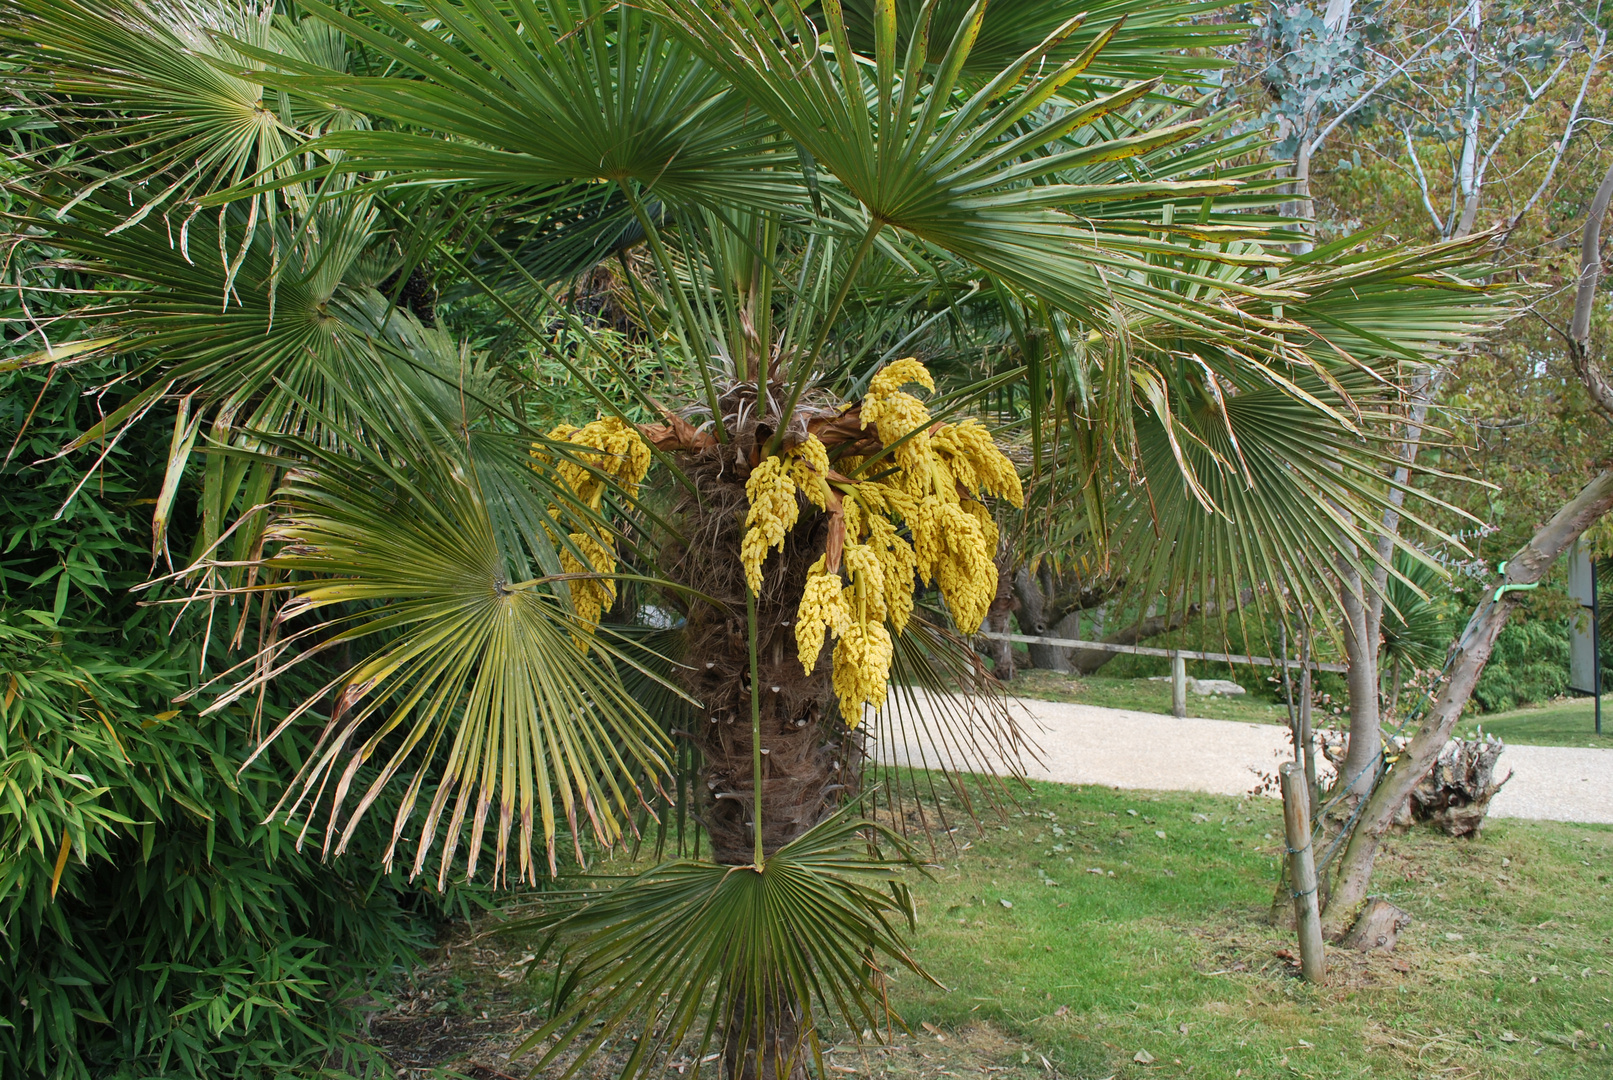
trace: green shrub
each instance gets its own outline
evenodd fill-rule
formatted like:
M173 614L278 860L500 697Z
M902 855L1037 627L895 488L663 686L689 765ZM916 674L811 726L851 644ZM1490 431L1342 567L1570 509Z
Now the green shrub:
M1500 712L1558 696L1567 690L1569 663L1569 629L1565 620L1514 619L1503 629L1474 691L1473 698L1485 712Z
M444 903L379 868L387 834L365 825L342 860L321 862L322 819L298 852L295 832L262 822L308 748L295 731L244 772L257 701L207 717L173 699L196 681L210 612L139 605L129 589L152 573L148 520L162 477L167 436L151 425L149 443L136 431L56 518L87 462L43 461L89 420L95 401L84 392L115 372L109 364L75 368L0 375L0 449L17 438L18 450L0 473L0 873L0 1075L6 1078L276 1077L330 1071L371 1073L380 1067L372 1052L352 1039L377 989L427 941ZM216 639L232 631L241 609L223 605L215 614L211 672L225 659ZM272 692L256 722L273 723L304 688L287 686ZM155 589L145 600L172 599Z

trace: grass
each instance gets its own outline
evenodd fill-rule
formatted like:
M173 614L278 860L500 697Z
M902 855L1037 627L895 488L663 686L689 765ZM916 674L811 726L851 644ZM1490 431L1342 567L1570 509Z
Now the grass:
M1294 975L1292 935L1265 922L1281 848L1279 806L1275 801L1036 784L1011 815L935 852L930 876L912 881L918 909L916 951L941 986L904 974L893 981L892 1002L909 1027L887 1047L859 1045L842 1033L829 1080L932 1080L953 1075L1013 1080L1139 1080L1143 1077L1272 1080L1279 1077L1504 1080L1585 1080L1613 1076L1613 883L1613 827L1497 820L1477 842L1417 831L1391 841L1379 862L1375 888L1415 918L1394 954L1367 956L1331 951L1329 985L1311 988ZM533 1025L544 984L522 980L532 942L465 935L374 1027L415 1065L478 1062L482 1078L526 1072L501 1057Z
M1121 678L1100 675L1076 676L1029 668L1019 672L1009 685L1012 693L1028 698L1075 703L1169 715L1171 708L1171 689L1169 681L1157 681L1147 678ZM1239 696L1199 695L1189 692L1187 704L1190 717L1285 725L1289 722L1285 705L1271 700L1262 688L1245 685L1250 692ZM1221 675L1204 677L1226 678L1224 671Z
M1459 728L1466 734L1481 724L1484 731L1501 737L1504 741L1521 744L1613 748L1613 694L1603 696L1603 735L1596 736L1594 726L1594 700L1589 698L1564 698L1503 713L1464 716Z
M1510 743L1532 745L1613 748L1613 693L1604 700L1604 734L1594 734L1594 702L1588 698L1564 698L1503 713L1485 714L1470 710L1459 723L1458 732L1470 735L1478 726ZM1121 678L1097 675L1080 677L1031 668L1018 673L1010 685L1012 693L1029 698L1169 715L1171 704L1170 683L1143 678ZM1285 705L1271 701L1264 689L1246 684L1249 694L1232 697L1188 695L1188 715L1212 719L1284 725L1288 722Z
M1291 935L1264 924L1281 848L1279 806L1273 801L1038 786L1024 813L939 869L921 890L921 954L947 990L905 984L896 1002L912 1019L948 1030L982 1018L1034 1044L1064 1077L1279 1077L1605 1077L1613 1074L1613 1053L1582 1048L1613 1037L1602 1025L1612 1017L1613 828L1496 821L1478 843L1460 842L1420 831L1395 840L1381 859L1375 886L1416 919L1391 957L1332 954L1331 985L1317 990L1294 978Z

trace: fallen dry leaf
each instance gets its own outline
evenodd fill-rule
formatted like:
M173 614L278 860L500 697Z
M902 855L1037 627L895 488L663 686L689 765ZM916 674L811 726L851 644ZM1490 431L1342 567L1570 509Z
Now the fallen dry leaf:
M1146 1065L1154 1062L1155 1058L1144 1049L1137 1051L1133 1058L1133 1062Z

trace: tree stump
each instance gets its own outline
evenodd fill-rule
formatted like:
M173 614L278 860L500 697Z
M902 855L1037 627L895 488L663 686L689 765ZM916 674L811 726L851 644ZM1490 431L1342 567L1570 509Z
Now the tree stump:
M1349 932L1344 935L1339 944L1343 947L1363 952L1378 951L1388 953L1396 947L1399 933L1412 921L1409 914L1386 900L1374 897L1362 912Z
M1449 739L1430 771L1420 781L1403 806L1398 809L1391 824L1403 830L1418 822L1431 822L1452 837L1475 836L1481 831L1493 797L1511 777L1511 773L1496 779L1496 766L1505 744L1492 734L1469 740ZM1347 749L1347 737L1343 732L1325 731L1318 734L1322 753L1337 771L1342 769ZM1410 740L1400 737L1389 738L1387 751L1392 754L1403 754ZM1347 815L1353 804L1335 807L1332 814L1336 819Z
M1497 780L1495 776L1497 762L1505 745L1494 736L1483 736L1476 740L1450 740L1442 750L1433 767L1409 796L1411 813L1415 820L1432 822L1452 837L1476 836L1483 826L1491 799L1511 777L1511 772Z

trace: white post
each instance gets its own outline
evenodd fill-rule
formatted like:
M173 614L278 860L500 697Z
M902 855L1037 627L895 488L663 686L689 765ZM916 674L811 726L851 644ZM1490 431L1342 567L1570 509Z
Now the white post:
M1171 678L1172 696L1172 715L1179 718L1185 718L1187 711L1186 695L1187 693L1185 667L1185 659L1178 653L1172 653L1172 674Z
M1289 879L1293 889L1303 977L1307 982L1322 983L1325 979L1325 954L1319 912L1316 872L1311 837L1309 798L1303 768L1295 762L1285 762L1278 768L1284 805L1285 831L1290 867Z

